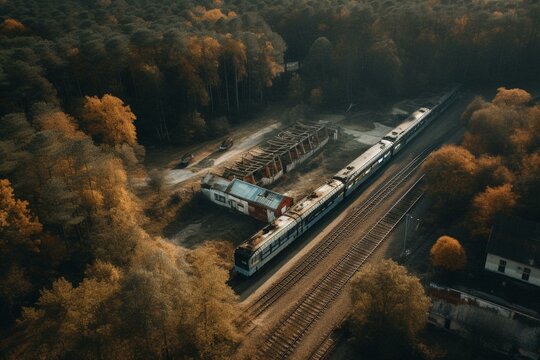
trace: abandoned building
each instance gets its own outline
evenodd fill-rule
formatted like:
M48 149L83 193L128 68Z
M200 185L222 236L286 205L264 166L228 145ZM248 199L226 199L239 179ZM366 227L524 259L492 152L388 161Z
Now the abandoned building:
M536 286L540 286L540 224L516 217L498 219L493 227L487 248L487 255L485 265L486 270L497 273L508 278L513 279Z
M429 314L428 323L455 333L463 337L477 341L481 340L483 345L501 353L508 354L510 358L518 357L522 359L539 359L540 343L540 319L536 312L504 302L502 299L476 291L456 289L430 284L427 292L432 301L432 307Z
M214 174L208 173L201 181L201 191L209 200L216 204L253 217L262 221L269 222L280 216L289 208L293 205L293 199L291 198L238 179L229 180Z
M327 129L326 125L316 123L298 122L293 126L281 132L273 138L267 141L263 144L243 154L242 159L238 161L232 166L225 168L224 177L230 180L235 179L239 179L253 184L262 185L270 185L286 173L290 171L310 157L325 145L329 139L329 132L335 138L337 135L337 131Z

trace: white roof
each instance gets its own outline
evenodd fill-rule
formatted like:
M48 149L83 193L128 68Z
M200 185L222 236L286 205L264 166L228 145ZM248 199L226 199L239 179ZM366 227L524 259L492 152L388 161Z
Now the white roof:
M412 126L420 119L425 115L430 112L430 109L423 107L418 109L418 110L414 112L403 122L386 135L384 138L390 138L395 139L399 137L403 133Z
M342 184L338 181L332 179L326 183L315 190L290 209L288 213L292 213L296 214L300 216L308 212L315 205L320 201L330 195L334 193L334 190Z
M287 216L282 215L271 223L266 226L255 234L249 239L240 245L243 249L254 251L260 248L271 239L273 239L276 235L280 235L288 226L294 224L294 219Z
M385 140L381 140L376 144L371 147L367 150L364 153L354 160L346 167L341 170L335 174L334 178L342 179L346 179L351 177L358 173L358 172L362 172L371 161L382 153L389 149L392 144L392 142Z

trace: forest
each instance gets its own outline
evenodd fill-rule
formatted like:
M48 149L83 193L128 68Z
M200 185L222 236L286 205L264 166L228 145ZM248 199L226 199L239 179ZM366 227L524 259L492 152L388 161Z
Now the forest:
M425 89L454 82L475 86L539 81L540 72L540 5L537 1L485 0L336 0L176 0L0 0L0 338L0 352L10 359L151 359L228 359L242 340L237 329L239 312L236 295L228 285L229 265L212 243L188 252L147 231L150 220L129 179L143 171L146 145L188 144L223 135L232 124L250 121L252 115L274 103L305 104L322 111L356 103L368 106L422 93ZM469 225L473 236L484 237L493 218L508 211L527 213L538 220L540 161L538 154L539 107L531 105L532 96L525 91L500 89L493 101L477 98L462 117L467 130L463 146L443 148L426 166L453 164L460 169L445 167L427 190L437 199L441 213L452 210L475 213ZM300 62L299 71L287 71L289 62ZM442 187L442 182L454 182L467 187ZM456 193L442 193L441 188L450 188Z
M423 0L394 1L388 0L342 1L221 1L112 1L49 1L20 0L1 2L0 9L3 16L0 34L0 92L3 98L0 113L28 112L35 101L59 105L73 116L78 113L84 96L115 95L130 105L137 117L140 141L184 143L210 137L225 131L227 122L241 121L273 100L305 101L317 106L347 106L352 102L369 103L422 91L427 86L457 82L468 84L520 81L538 79L540 8L535 1L497 1L473 0L453 1ZM285 63L296 61L301 65L300 72L293 76L285 71Z

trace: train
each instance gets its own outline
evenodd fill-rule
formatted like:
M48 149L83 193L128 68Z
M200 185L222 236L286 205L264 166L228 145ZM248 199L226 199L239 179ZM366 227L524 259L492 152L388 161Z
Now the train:
M460 86L456 85L429 108L423 106L414 112L398 126L388 133L376 144L371 147L337 173L324 184L294 205L282 215L266 226L236 248L234 254L235 272L249 278L278 254L297 239L347 197L354 193L361 185L387 163L454 101L459 93Z

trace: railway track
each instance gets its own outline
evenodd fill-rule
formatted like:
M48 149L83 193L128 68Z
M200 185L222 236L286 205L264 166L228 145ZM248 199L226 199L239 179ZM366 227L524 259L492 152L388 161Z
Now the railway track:
M266 310L295 284L307 275L308 272L324 258L345 238L355 231L358 225L369 215L389 196L394 193L397 188L410 178L413 173L423 162L428 154L437 146L433 145L424 150L422 153L415 157L396 174L373 191L373 193L359 206L353 209L351 213L327 236L322 240L298 263L282 277L255 300L247 309L248 319L256 318Z
M329 331L323 336L318 344L317 348L309 355L308 360L328 360L336 348L338 344L342 338L342 335L337 333L336 330L338 325ZM344 317L338 321L338 324L341 324L345 321L346 317Z
M421 176L375 225L363 234L359 241L354 244L347 253L343 255L333 268L328 271L306 292L304 296L287 311L278 323L269 333L260 349L260 358L267 359L283 359L288 357L313 325L338 296L358 269L390 233L405 215L423 195L423 191L417 186L424 176ZM328 349L332 346L332 341L328 340ZM328 351L323 349L323 354Z

